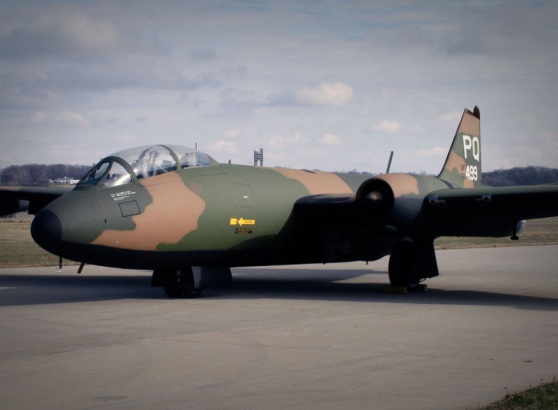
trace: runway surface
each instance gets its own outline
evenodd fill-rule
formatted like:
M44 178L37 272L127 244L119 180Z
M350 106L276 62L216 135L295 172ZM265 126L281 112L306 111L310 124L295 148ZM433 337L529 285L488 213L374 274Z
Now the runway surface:
M391 409L472 409L505 396L506 390L523 389L558 375L558 246L437 251L441 276L428 281L429 291L419 294L384 294L380 292L387 281L387 259L372 263L234 269L235 283L232 287L207 289L198 300L167 300L161 288L149 288L150 272L125 271L87 266L82 275L75 274L77 267L68 267L58 274L51 268L0 269L0 402L3 408L84 409L108 408L123 409L153 408L226 409L347 409L360 408Z

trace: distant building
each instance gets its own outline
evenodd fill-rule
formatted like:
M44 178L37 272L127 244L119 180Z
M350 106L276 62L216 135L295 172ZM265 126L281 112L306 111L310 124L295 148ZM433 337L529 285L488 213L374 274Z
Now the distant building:
M51 182L58 184L69 184L74 185L80 182L79 181L79 180L71 178L72 177L65 177L61 178L58 178Z

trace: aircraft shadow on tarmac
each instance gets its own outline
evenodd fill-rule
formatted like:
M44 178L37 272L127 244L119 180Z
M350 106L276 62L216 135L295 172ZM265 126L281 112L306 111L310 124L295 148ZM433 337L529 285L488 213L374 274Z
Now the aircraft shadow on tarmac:
M435 279L431 283L427 292L403 294L386 294L381 292L387 282L387 272L367 270L306 269L302 270L279 268L262 268L233 272L234 284L228 287L204 289L201 299L242 300L269 298L273 299L366 302L454 305L509 306L517 309L558 311L558 299L552 298L473 290L445 290L436 286ZM162 288L150 288L150 275L146 271L146 275L126 276L119 275L109 276L72 276L9 274L0 274L0 306L12 306L88 302L131 299L166 299ZM345 280L358 278L366 275L378 275L378 280L354 281L349 282ZM176 303L187 303L191 300L177 300Z

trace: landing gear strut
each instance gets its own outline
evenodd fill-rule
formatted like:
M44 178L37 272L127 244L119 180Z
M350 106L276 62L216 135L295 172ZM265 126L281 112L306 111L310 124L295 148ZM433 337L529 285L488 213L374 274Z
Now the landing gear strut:
M423 240L425 241L404 241L397 244L392 250L389 262L389 276L391 287L405 287L410 289L417 288L422 280L438 275L438 269L434 250L433 241Z
M418 284L421 279L416 277L416 272L414 272L414 266L416 259L416 248L413 242L401 242L394 247L390 257L388 270L390 283L392 287L399 287L412 286Z

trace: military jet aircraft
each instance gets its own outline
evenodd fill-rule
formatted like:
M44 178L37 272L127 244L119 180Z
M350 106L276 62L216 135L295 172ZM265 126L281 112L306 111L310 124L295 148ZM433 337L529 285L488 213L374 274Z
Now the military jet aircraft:
M221 164L200 151L173 145L144 146L119 152L105 158L92 168L71 191L46 188L0 188L0 215L26 209L36 215L31 226L32 237L41 247L58 256L83 263L110 267L153 270L152 286L162 286L169 297L196 297L204 287L231 281L230 267L376 260L390 254L389 279L392 286L412 287L439 274L434 249L434 239L441 236L477 236L518 238L526 219L558 215L558 185L491 188L481 184L480 110L476 107L472 112L465 109L442 171L437 177L397 173L369 177L339 173Z

